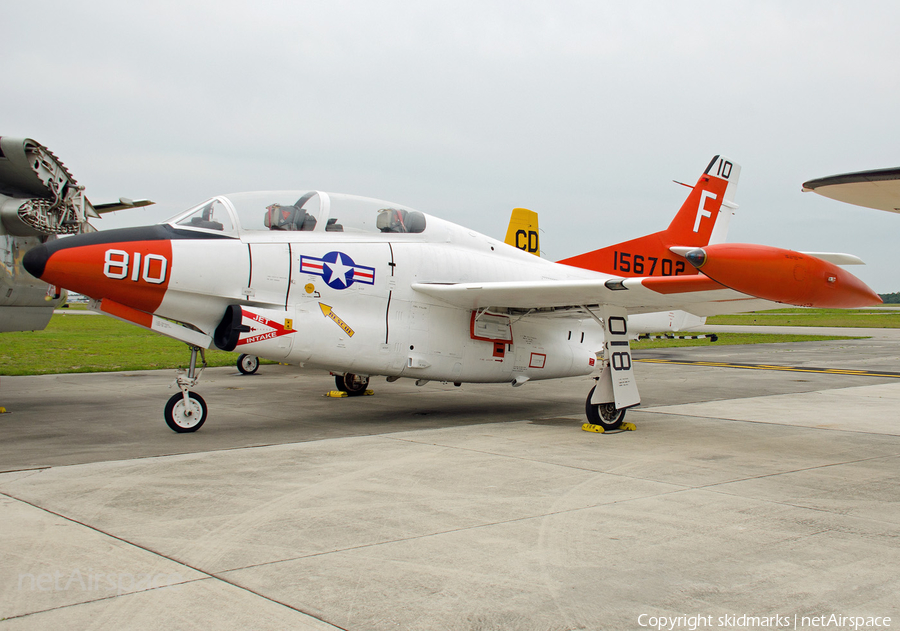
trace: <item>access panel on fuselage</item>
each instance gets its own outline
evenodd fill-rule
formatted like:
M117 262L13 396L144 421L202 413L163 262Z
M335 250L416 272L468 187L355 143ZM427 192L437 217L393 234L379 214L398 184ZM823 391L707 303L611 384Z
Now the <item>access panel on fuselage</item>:
M392 364L387 314L392 287L392 260L390 244L386 241L362 240L329 240L292 244L291 282L289 309L294 309L297 332L291 356L293 361L314 363L324 367L354 371L363 374L384 374Z
M246 298L255 303L265 303L286 308L288 302L289 284L291 273L291 246L286 243L251 243L247 243L250 265L249 281L244 293Z

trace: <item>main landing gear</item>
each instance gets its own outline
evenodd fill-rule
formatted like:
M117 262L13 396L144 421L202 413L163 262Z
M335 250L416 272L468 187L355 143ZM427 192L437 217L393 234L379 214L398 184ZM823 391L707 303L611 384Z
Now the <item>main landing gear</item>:
M207 366L204 349L194 346L189 346L191 353L190 365L188 370L176 370L176 378L174 383L181 391L170 398L164 409L164 417L167 424L172 430L178 433L187 433L197 431L203 424L207 417L207 407L202 397L189 389L195 387L203 370ZM197 370L197 359L198 351L203 365Z
M608 431L618 429L622 426L626 411L625 409L620 410L616 408L613 402L597 404L592 404L591 400L595 390L596 386L590 390L587 397L585 407L585 412L589 424L601 427L604 431Z
M335 379L336 389L342 392L346 392L348 396L360 396L366 393L369 383L369 377L350 373L346 373L342 375L336 374Z
M256 373L260 365L258 356L246 354L241 354L237 361L237 367L240 372L245 375L248 375Z

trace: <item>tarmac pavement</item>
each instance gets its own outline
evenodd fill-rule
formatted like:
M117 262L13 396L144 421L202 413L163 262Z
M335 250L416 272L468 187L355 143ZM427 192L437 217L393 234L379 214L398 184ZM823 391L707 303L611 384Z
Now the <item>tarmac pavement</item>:
M900 374L900 339L881 339L747 346L716 346L636 352L636 359L687 363L636 363L643 404L626 415L638 431L601 434L582 432L584 398L592 383L589 378L533 382L516 389L503 385L390 384L373 379L374 396L329 400L330 376L265 364L255 376L242 376L233 368L207 369L198 390L208 402L211 417L196 434L176 435L161 420L173 371L2 377L0 390L0 466L0 629L642 629L685 615L671 628L719 628L825 628L816 615L872 618L867 628L900 628L900 378L816 372L840 368ZM780 365L812 373L704 365Z

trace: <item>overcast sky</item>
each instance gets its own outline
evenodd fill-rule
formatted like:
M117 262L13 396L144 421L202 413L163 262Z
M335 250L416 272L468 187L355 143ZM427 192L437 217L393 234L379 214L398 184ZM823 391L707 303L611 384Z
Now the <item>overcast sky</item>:
M900 5L896 2L564 2L389 2L335 1L323 2L77 2L1 0L4 25L0 59L0 135L32 137L61 157L96 204L125 197L154 199L158 206L97 220L97 228L154 223L215 194L256 189L314 188L391 199L502 239L512 207L523 206L540 212L545 257L559 259L664 228L687 195L672 179L693 184L715 153L743 165L729 241L761 243L804 251L842 251L860 255L869 265L850 269L880 293L900 291L900 216L843 204L800 190L803 181L840 172L900 166Z

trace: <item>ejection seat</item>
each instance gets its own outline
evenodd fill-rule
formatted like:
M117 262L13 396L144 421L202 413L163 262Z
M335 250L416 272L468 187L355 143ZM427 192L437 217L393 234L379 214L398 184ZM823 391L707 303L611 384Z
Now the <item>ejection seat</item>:
M267 208L263 224L271 230L304 231L310 231L314 230L317 222L317 219L304 210L295 206L282 206L278 204L273 204Z
M386 208L379 210L376 222L376 226L382 233L419 233L424 231L426 222L423 214L417 211L408 211L401 209Z

